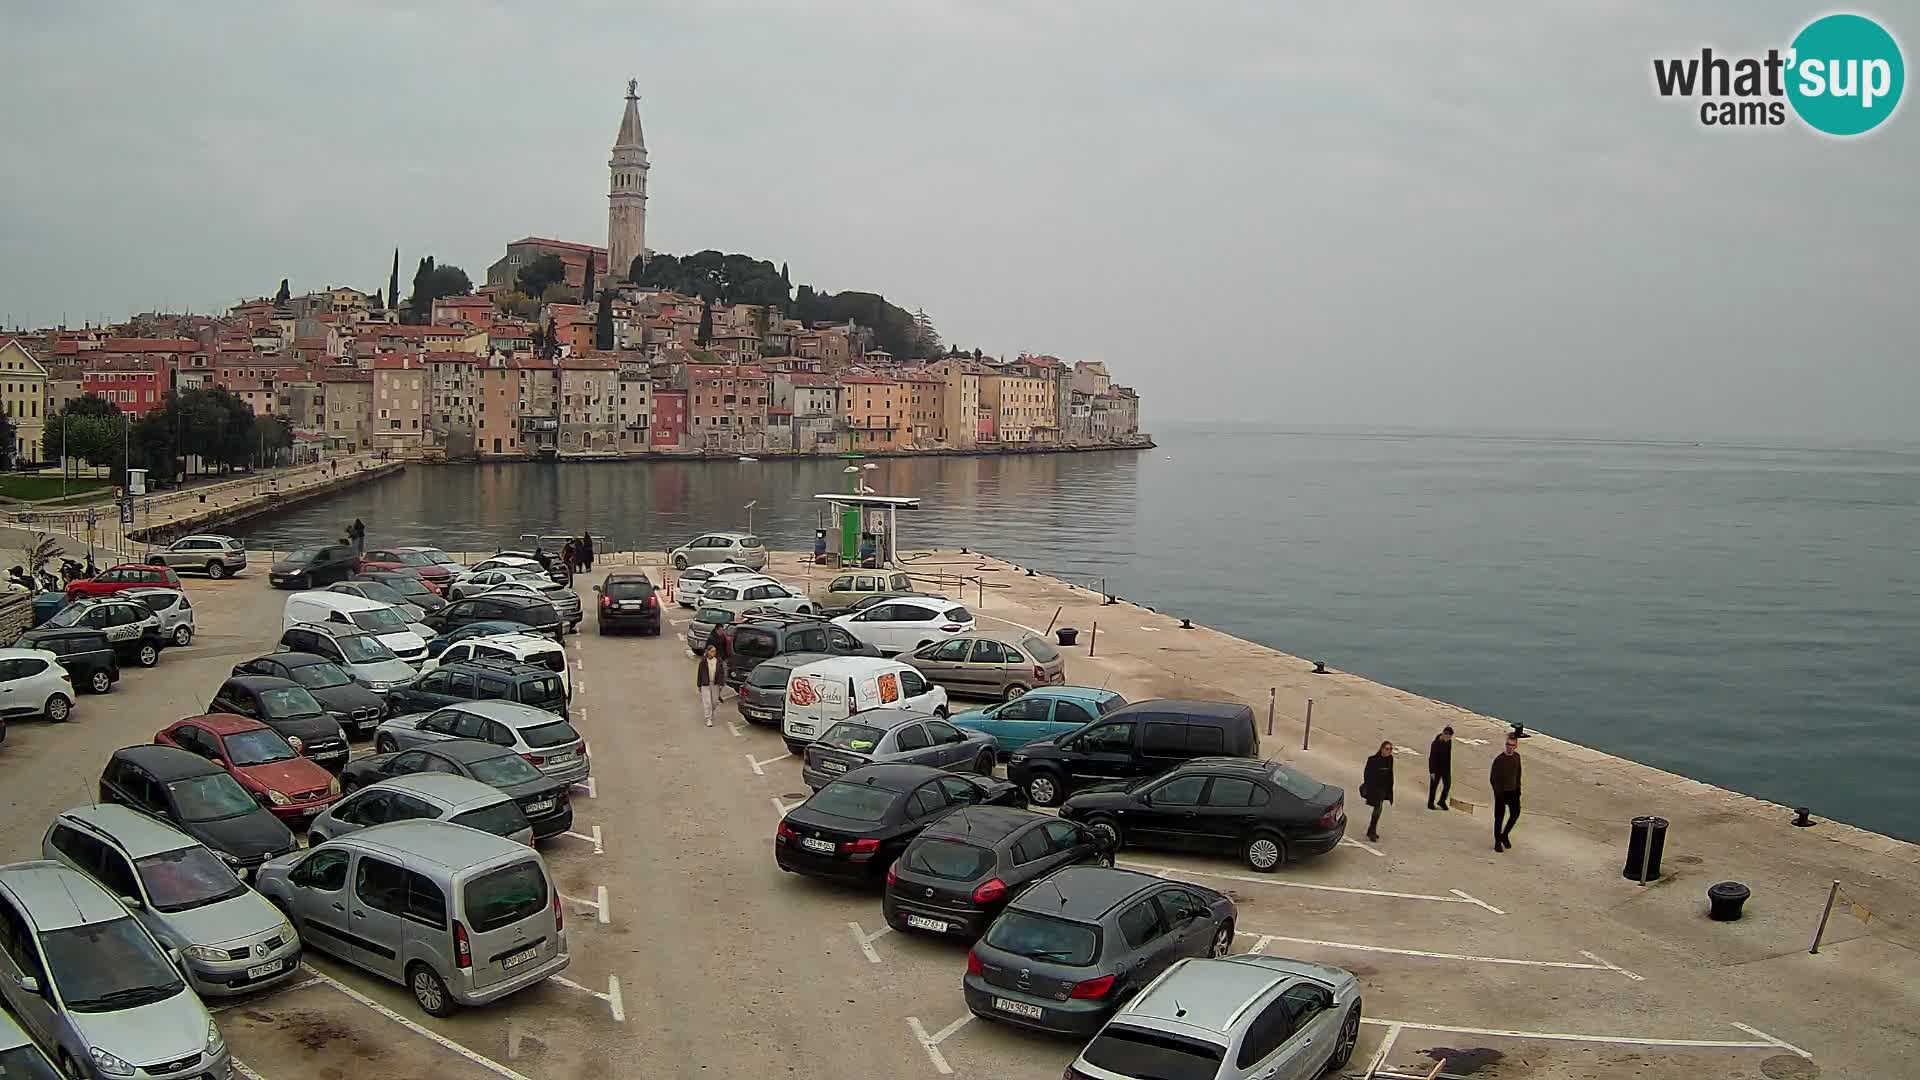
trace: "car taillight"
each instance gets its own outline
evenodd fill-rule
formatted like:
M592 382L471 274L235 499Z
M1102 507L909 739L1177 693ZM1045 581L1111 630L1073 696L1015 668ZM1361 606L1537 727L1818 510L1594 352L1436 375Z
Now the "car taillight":
M612 602L611 597L608 595L603 593L600 598L600 606L604 608L610 607Z
M798 839L797 834L786 821L782 820L778 826L776 836L777 842L790 843Z
M564 924L563 911L560 896L555 889L553 896L552 906L555 922L556 935L563 932Z
M847 842L841 846L847 855L857 858L869 858L878 851L880 844L879 839L867 838Z
M1007 888L1004 882L998 878L993 878L983 883L976 888L971 895L972 902L977 905L983 905L995 902L1005 897L1007 893Z
M659 605L656 594L649 594L646 598L645 606L650 609L655 608Z
M468 934L463 924L456 920L453 924L454 941L457 966L463 970L471 968L472 962L470 944Z
M1335 826L1344 810L1344 800L1338 800L1321 815L1317 823L1320 828L1329 829Z
M1098 999L1104 997L1111 989L1115 980L1114 976L1106 975L1097 978L1080 982L1075 985L1071 992L1070 997L1076 999Z
M885 878L887 886L893 886L897 881L897 868L898 864L897 861L889 866Z
M1035 665L1032 674L1036 682L1045 682L1049 678L1043 666Z
M544 765L545 760L544 756L524 753L520 755L529 763L538 766Z
M981 962L974 951L970 950L967 957L966 974L973 976L981 976L983 973L983 968Z

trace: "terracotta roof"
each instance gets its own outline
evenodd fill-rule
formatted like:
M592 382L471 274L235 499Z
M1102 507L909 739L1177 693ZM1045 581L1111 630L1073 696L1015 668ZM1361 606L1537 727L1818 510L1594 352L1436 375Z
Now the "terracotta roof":
M107 338L102 347L102 351L125 353L148 352L171 353L199 351L200 342L190 339L111 338Z
M434 307L477 307L488 308L492 307L492 301L486 297L474 296L460 296L456 297L443 297L434 301Z
M873 385L899 385L900 380L875 375L857 374L849 374L841 377L841 383L846 384Z
M509 248L528 245L537 245L581 253L589 252L601 256L607 255L607 248L538 237L528 236L507 245Z
M566 356L559 359L559 367L564 370L617 370L618 366L617 360L610 356Z
M297 338L292 345L297 349L325 349L327 345L327 339L323 337L319 338L307 337L309 338Z
M373 370L422 370L422 361L413 356L396 353L383 353L374 357L372 364Z
M372 372L355 369L329 368L315 372L316 379L324 383L371 382L373 378Z
M690 364L686 366L690 377L709 379L766 379L770 377L764 369L748 365L708 365Z

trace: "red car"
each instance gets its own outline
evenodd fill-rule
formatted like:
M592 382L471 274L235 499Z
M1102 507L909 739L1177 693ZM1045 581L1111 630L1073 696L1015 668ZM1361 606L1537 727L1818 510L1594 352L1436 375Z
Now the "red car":
M67 586L66 596L69 601L82 597L107 596L125 589L140 587L163 587L177 589L183 588L182 582L175 572L168 567L138 564L121 564L102 571L93 578L76 580Z
M299 755L283 736L262 722L233 714L215 713L185 718L155 734L155 743L188 750L221 765L248 793L297 833L339 799L342 790L339 781L317 762Z
M420 550L405 548L371 549L364 552L361 559L361 571L380 571L405 573L418 577L436 594L442 593L446 584L453 576L453 568L437 562Z

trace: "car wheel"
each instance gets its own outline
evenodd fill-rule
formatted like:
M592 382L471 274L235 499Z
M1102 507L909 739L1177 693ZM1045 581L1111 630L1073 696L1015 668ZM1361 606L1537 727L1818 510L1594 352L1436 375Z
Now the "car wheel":
M431 1016L444 1017L451 1015L457 1008L444 982L436 972L426 964L416 962L408 972L408 984L421 1008Z
M1257 833L1246 842L1243 853L1247 865L1253 870L1264 873L1274 871L1285 862L1286 854L1283 841L1278 837L1270 833Z
M997 761L997 755L993 749L985 749L980 752L974 763L974 771L978 774L984 776L991 776Z
M785 745L789 753L794 756L799 756L803 754L805 749L806 744L788 740Z
M1362 1003L1357 999L1343 1021L1339 1037L1328 1063L1326 1072L1331 1073L1345 1067L1351 1059L1357 1045L1362 1015Z
M1124 835L1119 823L1109 816L1095 815L1086 820L1088 831L1110 837L1111 854L1119 851L1124 843Z
M56 722L64 722L70 718L71 703L65 696L55 693L48 698L45 705L45 715L48 720Z
M176 628L172 635L174 644L178 646L186 646L191 643L193 632L192 627L182 624Z
M675 557L673 564L676 569L684 571L688 568L688 561L684 555Z
M1055 806L1062 800L1064 784L1058 776L1050 771L1039 771L1030 776L1025 785L1026 794L1030 804L1038 806Z
M142 643L137 654L137 662L141 667L150 668L157 664L159 657L159 647L151 641Z
M812 609L806 605L802 605L797 609L797 613L803 615L808 615L812 614Z
M209 578L214 580L218 580L225 577L227 572L224 564L218 561L210 561L206 568L206 573Z
M384 735L376 737L375 744L375 750L379 753L391 753L397 751L397 746L392 738Z
M112 680L110 675L105 669L94 671L89 679L89 688L93 693L102 694L109 692L112 687Z
M1227 920L1217 930L1210 946L1209 957L1216 959L1223 958L1230 954L1235 938L1235 932L1232 920Z
M1016 683L1007 686L1004 691L1003 700L1008 701L1013 701L1029 692L1029 687Z

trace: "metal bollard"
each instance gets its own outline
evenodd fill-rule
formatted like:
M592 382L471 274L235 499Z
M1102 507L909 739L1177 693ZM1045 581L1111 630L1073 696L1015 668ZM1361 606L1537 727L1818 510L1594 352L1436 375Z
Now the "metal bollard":
M1834 880L1831 885L1829 895L1823 908L1809 952L1816 955L1829 920L1832 909L1836 901L1838 889L1840 884L1839 880Z
M1306 704L1305 724L1303 734L1303 742L1302 747L1303 751L1308 750L1310 746L1311 727L1313 711L1313 699L1308 698Z
M1269 704L1266 734L1271 737L1274 732L1276 698L1278 689L1270 686L1269 695Z
M1098 624L1096 619L1092 624L1088 654L1090 658L1094 655L1094 649L1097 638Z

